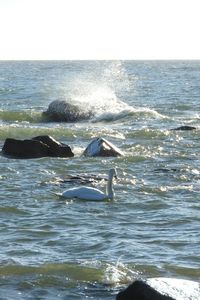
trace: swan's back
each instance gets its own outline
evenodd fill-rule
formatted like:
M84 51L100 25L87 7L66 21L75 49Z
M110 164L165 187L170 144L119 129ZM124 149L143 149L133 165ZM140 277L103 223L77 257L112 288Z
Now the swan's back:
M95 188L91 187L76 187L67 190L63 192L61 196L65 198L76 198L84 200L104 200L108 198L108 196L101 191Z

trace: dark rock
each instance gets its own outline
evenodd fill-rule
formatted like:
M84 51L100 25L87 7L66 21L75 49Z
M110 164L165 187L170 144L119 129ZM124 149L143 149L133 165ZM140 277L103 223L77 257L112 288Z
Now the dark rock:
M67 145L64 144L57 141L53 138L52 137L47 135L48 136L38 136L33 138L32 140L40 141L41 142L48 146L50 146L49 147L51 151L51 155L49 156L62 157L73 157L74 155L71 150L71 148Z
M60 183L68 183L77 184L82 184L82 185L90 183L90 184L97 183L102 180L107 181L107 178L104 178L100 176L91 174L92 175L85 174L81 174L78 176L71 176L69 175L64 178L59 180Z
M160 168L153 170L156 172L161 172L166 173L171 172L175 172L180 171L176 168Z
M196 128L196 127L185 125L186 126L181 126L170 130L183 130L181 131L195 130Z
M72 152L70 147L59 143L49 136L40 136L42 137L38 137L28 140L20 140L9 138L6 139L2 149L2 154L13 158L22 158L24 159L29 158L52 157L73 157L74 155Z
M47 111L43 112L43 115L47 121L62 122L76 122L84 120L90 119L93 115L92 111L74 104L72 104L63 100L55 100L49 104Z
M2 151L3 155L9 156L17 158L37 158L43 156L50 156L50 148L46 145L39 141L29 140L18 140L10 138L6 138Z
M166 295L163 295L154 289L144 282L139 280L136 280L124 290L118 293L116 300L176 300Z
M123 154L121 150L105 139L103 138L96 138L90 143L84 151L83 154L85 156L92 156L90 157L99 156L103 156L107 157L112 156L116 157L117 156L123 156Z

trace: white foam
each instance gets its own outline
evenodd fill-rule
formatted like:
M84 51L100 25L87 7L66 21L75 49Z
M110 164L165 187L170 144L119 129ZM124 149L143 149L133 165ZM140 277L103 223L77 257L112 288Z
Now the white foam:
M168 295L178 300L199 300L200 296L200 286L198 282L187 280L171 278L153 278L147 280L147 283L160 292Z

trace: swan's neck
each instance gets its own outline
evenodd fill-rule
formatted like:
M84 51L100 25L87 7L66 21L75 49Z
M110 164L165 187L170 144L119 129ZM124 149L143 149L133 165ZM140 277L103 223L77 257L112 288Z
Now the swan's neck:
M109 176L107 186L107 192L108 198L112 200L114 197L113 182L113 176Z

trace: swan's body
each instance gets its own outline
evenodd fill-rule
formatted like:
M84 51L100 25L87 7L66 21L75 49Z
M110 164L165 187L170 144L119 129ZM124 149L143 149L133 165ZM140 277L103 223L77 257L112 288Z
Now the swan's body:
M108 179L107 188L106 193L104 193L100 190L96 188L90 187L77 187L69 189L63 192L64 193L56 194L59 195L61 197L69 199L70 198L76 198L84 200L91 200L95 201L96 200L98 201L110 199L112 200L114 197L114 193L112 185L114 175L115 177L116 175L116 170L114 169L110 169Z

